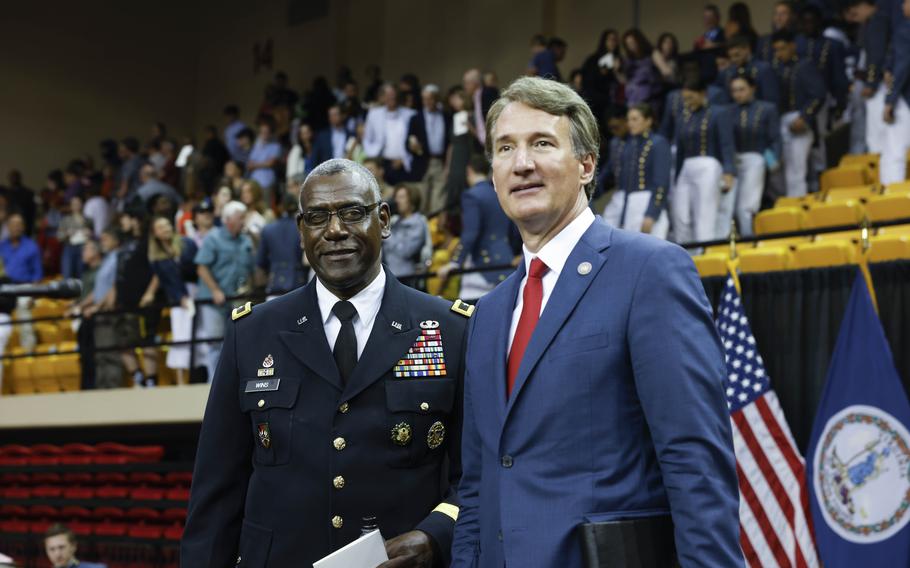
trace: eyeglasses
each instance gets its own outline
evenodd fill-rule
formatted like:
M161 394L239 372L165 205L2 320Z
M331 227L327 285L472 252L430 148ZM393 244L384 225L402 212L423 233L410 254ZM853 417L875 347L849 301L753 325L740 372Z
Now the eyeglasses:
M299 215L302 219L305 225L310 228L319 228L324 227L330 223L332 215L337 215L342 222L347 225L353 225L361 222L367 217L368 213L378 206L381 203L377 202L369 205L355 205L344 207L334 211L318 209L307 210Z

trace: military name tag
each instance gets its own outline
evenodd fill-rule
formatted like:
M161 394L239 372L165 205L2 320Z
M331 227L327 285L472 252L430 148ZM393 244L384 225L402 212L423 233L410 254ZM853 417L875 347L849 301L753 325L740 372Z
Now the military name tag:
M268 380L255 380L247 381L244 393L246 393L273 391L277 391L279 387L280 379L270 379Z

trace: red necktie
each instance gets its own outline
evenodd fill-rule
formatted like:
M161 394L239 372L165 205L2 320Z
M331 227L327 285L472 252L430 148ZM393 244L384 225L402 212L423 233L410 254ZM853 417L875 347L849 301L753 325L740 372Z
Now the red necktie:
M518 325L513 340L508 359L507 374L507 398L511 395L522 359L540 315L543 296L542 283L542 278L550 269L538 258L534 258L530 264L527 280L523 292L523 303Z

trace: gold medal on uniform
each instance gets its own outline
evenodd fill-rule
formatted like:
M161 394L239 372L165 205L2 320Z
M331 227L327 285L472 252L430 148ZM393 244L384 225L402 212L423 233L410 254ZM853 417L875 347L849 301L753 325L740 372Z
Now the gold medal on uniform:
M427 435L427 445L432 450L436 449L441 446L445 438L445 427L443 423L437 420L430 428Z
M258 440L261 446L265 449L269 449L271 445L270 430L268 422L263 423L259 423L257 426L258 436Z
M405 446L409 444L411 440L412 432L411 426L408 423L402 422L395 425L392 430L391 436L392 440L396 445Z
M427 320L420 323L420 334L403 358L398 361L393 369L395 378L446 377L446 369L442 336L439 321Z

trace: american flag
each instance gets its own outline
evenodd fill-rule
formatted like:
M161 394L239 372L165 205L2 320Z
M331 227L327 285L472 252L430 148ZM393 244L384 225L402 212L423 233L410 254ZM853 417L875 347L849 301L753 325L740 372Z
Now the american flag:
M792 437L775 393L772 389L732 277L728 278L719 308L716 323L725 352L728 375L726 393L731 419L740 491L741 545L749 567L818 567L819 563L812 534L804 462Z

